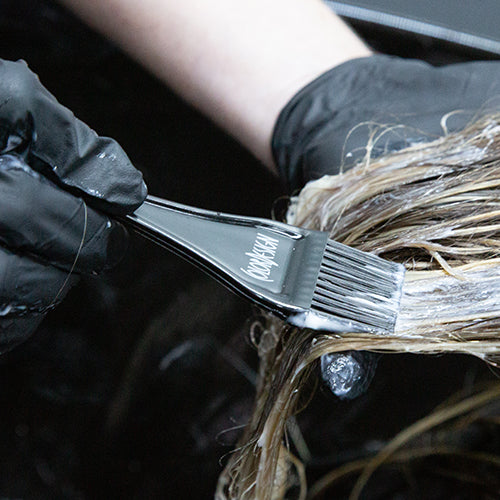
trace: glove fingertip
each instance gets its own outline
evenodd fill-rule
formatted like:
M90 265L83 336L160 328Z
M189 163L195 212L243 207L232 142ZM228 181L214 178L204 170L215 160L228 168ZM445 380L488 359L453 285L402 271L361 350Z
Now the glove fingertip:
M344 352L326 354L321 357L321 374L324 381L332 392L334 394L341 399L354 399L366 392L374 376L378 360L379 355L369 352L350 351Z

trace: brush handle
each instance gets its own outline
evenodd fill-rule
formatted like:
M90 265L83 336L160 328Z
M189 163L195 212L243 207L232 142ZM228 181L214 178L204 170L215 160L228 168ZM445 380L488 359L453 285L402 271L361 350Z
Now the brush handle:
M188 259L234 291L266 307L276 309L276 298L270 303L266 298L270 293L274 296L287 295L286 277L295 270L290 267L291 255L305 251L303 241L309 232L289 225L265 219L245 217L204 210L150 196L133 214L126 216L127 225L150 240ZM305 297L301 305L307 308L309 299Z

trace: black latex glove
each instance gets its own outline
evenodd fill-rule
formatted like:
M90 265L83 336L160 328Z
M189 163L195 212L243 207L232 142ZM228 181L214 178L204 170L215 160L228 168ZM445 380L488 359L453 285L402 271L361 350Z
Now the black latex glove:
M134 168L125 153L115 141L99 136L58 102L40 83L24 62L0 61L0 352L4 352L22 341L36 329L46 312L62 300L79 273L97 273L114 264L124 253L126 242L126 231L122 226L103 213L120 215L132 211L142 203L146 195L146 188L141 173Z

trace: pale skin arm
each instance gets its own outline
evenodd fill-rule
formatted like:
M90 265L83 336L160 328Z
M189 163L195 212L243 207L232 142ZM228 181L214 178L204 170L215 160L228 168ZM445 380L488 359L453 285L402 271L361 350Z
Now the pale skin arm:
M90 25L113 40L137 60L170 86L176 92L237 139L271 170L276 170L272 160L270 143L274 125L281 110L297 91L325 71L341 63L354 58L368 56L371 52L355 34L319 0L60 0Z

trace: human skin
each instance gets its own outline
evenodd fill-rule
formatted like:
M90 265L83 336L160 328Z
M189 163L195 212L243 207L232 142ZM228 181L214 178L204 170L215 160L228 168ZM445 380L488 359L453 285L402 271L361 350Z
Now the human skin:
M277 172L271 154L271 136L279 113L296 92L326 70L353 58L368 56L371 52L350 28L319 0L213 0L141 0L59 0L91 26L114 41L188 102L197 108L239 141L270 169Z

